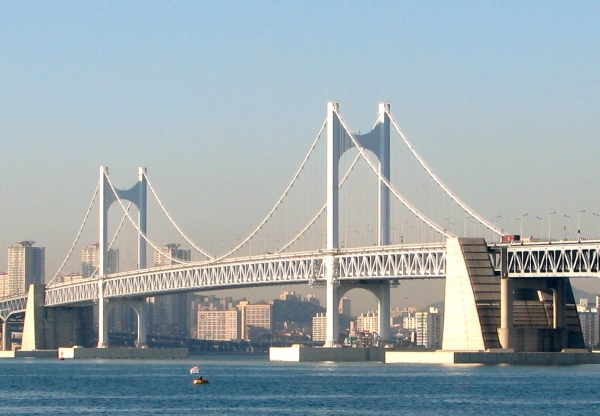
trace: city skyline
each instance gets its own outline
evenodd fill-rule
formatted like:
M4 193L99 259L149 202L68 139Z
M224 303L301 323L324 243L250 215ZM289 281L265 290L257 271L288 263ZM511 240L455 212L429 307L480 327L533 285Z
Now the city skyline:
M46 248L46 278L50 280L73 241L96 184L98 165L107 165L117 186L125 188L135 183L137 166L144 165L177 223L199 243L219 249L242 238L263 218L286 186L323 121L326 101L339 98L341 111L353 130L369 130L377 102L390 101L393 113L420 153L455 193L490 220L494 219L506 230L527 235L545 234L551 211L553 236L573 235L579 218L583 237L597 236L600 231L600 196L593 189L594 178L600 176L594 145L600 129L598 118L598 29L599 6L593 3L512 4L484 5L475 2L456 5L383 3L378 7L366 3L283 5L261 2L253 6L235 3L207 4L184 3L174 10L156 2L146 7L134 4L79 6L9 4L0 20L1 67L0 104L4 162L0 167L2 200L0 247L7 247L19 240L32 240ZM328 17L335 14L350 30L333 30ZM93 225L83 244L97 243ZM181 241L167 231L160 242ZM586 281L587 291L599 291L597 283ZM7 271L6 257L0 255L0 271ZM150 222L151 231L162 226Z

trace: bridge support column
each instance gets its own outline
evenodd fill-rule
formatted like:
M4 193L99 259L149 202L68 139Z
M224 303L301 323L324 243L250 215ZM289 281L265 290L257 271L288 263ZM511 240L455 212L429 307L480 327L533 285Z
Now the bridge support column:
M556 280L556 288L552 291L553 295L553 328L556 329L565 328L566 302L565 283L564 278L560 278Z
M2 339L1 350L3 351L7 351L11 349L11 334L9 325L8 321L6 321L2 323Z
M136 345L137 343L137 348L147 348L147 306L145 298L140 298L142 299L135 300L128 303L137 313L137 321L138 331Z
M512 279L502 277L501 280L501 322L501 326L499 332L500 344L504 349L510 348L510 334L514 325L514 285Z
M390 301L390 282L384 281L377 288L378 307L378 314L379 320L378 324L379 340L379 346L383 347L386 343L390 341L390 310L391 306Z
M334 259L332 255L325 258L325 270L327 282L327 293L326 332L326 338L325 347L335 347L339 346L339 313L338 309L339 305L339 283L336 278L334 271Z
M103 280L99 280L98 283L99 287L98 304L98 348L109 348L108 339L108 319L109 309L108 300L104 298L103 292L104 284Z
M379 142L379 152L378 156L380 163L379 167L381 176L389 181L390 179L390 119L387 113L389 110L389 103L380 103L378 110L378 123L380 123L378 140ZM390 244L390 190L381 178L379 181L379 204L378 227L378 244L382 246Z

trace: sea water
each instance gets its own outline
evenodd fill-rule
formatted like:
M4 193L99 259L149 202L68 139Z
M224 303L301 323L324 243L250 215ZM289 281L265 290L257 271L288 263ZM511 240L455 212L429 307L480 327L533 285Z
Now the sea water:
M595 415L600 414L600 365L566 366L409 365L374 363L289 363L269 362L266 357L215 357L211 356L168 361L82 360L0 359L0 415L49 415L66 414L89 415L388 415ZM201 374L211 382L205 385L193 385L188 369L200 364Z

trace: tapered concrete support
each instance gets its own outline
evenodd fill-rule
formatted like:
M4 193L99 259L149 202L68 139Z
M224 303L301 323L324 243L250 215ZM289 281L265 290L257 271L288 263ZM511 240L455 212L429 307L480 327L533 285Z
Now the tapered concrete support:
M442 349L448 351L481 351L485 350L482 327L479 317L469 270L462 245L472 239L462 239L453 237L446 240L446 270L445 293L445 311Z
M338 332L339 334L339 313L338 309L339 305L339 295L338 293L339 285L335 277L334 268L334 260L333 256L329 256L324 259L325 265L325 270L327 281L327 294L326 333L326 341L324 345L326 347L335 347L339 345Z
M46 348L44 335L45 330L44 325L44 306L45 286L38 284L31 284L28 293L22 341L21 350L26 351L40 350Z
M6 321L2 323L2 343L1 345L2 351L7 351L11 350L11 334L9 326L9 323Z
M510 348L510 334L514 324L514 291L512 279L502 278L501 281L501 325L499 333L499 337L502 348Z
M98 283L99 287L98 308L98 348L109 348L108 337L108 321L109 307L107 299L104 298L103 293L104 283L101 279Z
M391 306L390 301L390 287L389 282L384 282L379 285L376 295L379 301L378 306L379 328L378 327L380 346L384 346L386 342L390 341L390 310Z

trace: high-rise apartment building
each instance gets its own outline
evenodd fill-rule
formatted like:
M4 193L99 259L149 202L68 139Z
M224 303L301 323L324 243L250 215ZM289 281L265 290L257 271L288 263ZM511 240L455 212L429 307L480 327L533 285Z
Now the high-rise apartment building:
M428 312L416 312L412 315L403 319L403 328L411 331L413 342L417 345L432 349L437 349L441 348L442 336L442 318L437 308L431 307Z
M600 342L599 332L600 326L600 322L598 313L596 308L591 308L587 311L579 311L578 313L585 344L586 347L590 349L597 347Z
M271 334L273 332L272 305L267 303L251 304L247 301L242 301L237 305L241 313L241 323L240 327L241 331L241 339L248 340L253 340L253 332L259 332Z
M82 276L84 279L98 275L99 257L99 244L97 243L83 248L82 253ZM107 268L106 273L119 273L119 249L109 249L107 256Z
M587 299L581 298L577 306L577 310L584 339L585 345L588 349L596 348L600 342L600 318L597 307L590 307ZM596 304L598 304L598 295L596 295Z
M351 301L348 297L344 296L340 301L338 310L340 314L345 314L343 315L351 316Z
M312 341L326 341L326 313L317 313L312 319Z
M156 334L177 336L178 337L185 337L189 336L187 325L187 297L185 293L180 294L175 294L156 296L149 304L149 320L151 324L150 332ZM187 250L179 249L179 244L167 244L162 247L161 250L154 253L154 263L155 267L174 265L178 264L176 260L190 261L191 257L191 250Z
M366 313L361 313L361 315L356 318L356 332L371 333L379 333L379 318L377 312L370 311Z
M28 289L30 284L43 284L45 280L45 247L33 247L34 241L18 241L16 245L8 246L8 295L20 294L25 293Z
M229 340L238 340L240 336L239 325L240 317L239 319L240 312L237 310L228 310L224 311L220 310L205 310L199 309L197 313L198 315L197 338L199 339L231 341Z
M0 272L0 297L8 296L9 294L9 284L8 273L4 272Z

